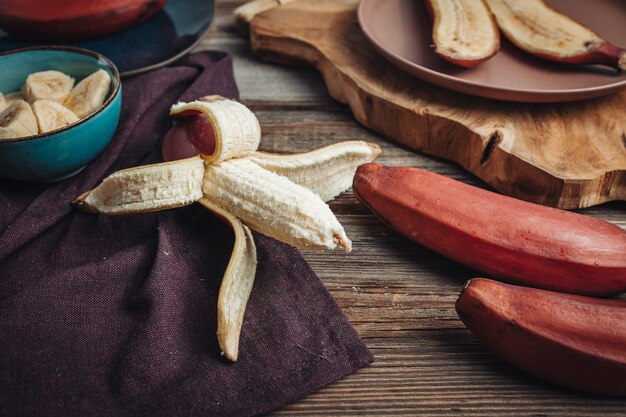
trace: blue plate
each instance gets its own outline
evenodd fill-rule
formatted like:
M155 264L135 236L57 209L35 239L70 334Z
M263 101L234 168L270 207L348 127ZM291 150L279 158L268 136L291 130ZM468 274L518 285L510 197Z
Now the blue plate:
M199 42L208 29L214 17L214 0L168 0L164 8L152 19L136 27L105 37L84 41L67 43L67 45L88 49L100 53L113 61L123 77L138 74L170 63L183 56ZM46 45L46 43L19 40L0 30L0 52L40 45Z

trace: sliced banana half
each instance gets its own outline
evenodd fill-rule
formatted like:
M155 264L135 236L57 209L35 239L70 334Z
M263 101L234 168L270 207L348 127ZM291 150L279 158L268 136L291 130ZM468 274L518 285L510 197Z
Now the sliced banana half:
M35 135L38 133L38 127L36 118L29 104L21 99L12 103L0 113L0 139L10 139Z
M81 119L91 114L101 107L105 100L109 91L111 83L111 77L107 71L100 69L82 80L70 91L63 103L63 105L69 109Z
M500 28L507 38L519 48L540 58L559 62L575 64L599 64L611 66L617 69L626 70L626 51L610 43L585 26L554 9L542 0L486 0Z
M494 18L482 0L428 0L426 2L433 19L433 25L432 36L435 47L435 52L444 59L454 64L465 67L473 67L492 57L500 48L500 34Z
M27 78L22 88L22 93L26 100L31 104L39 100L50 100L62 103L68 95L74 84L74 79L61 72L53 70L31 73Z
M37 120L40 134L58 129L78 121L79 119L74 113L59 103L51 100L37 100L32 106L33 111Z

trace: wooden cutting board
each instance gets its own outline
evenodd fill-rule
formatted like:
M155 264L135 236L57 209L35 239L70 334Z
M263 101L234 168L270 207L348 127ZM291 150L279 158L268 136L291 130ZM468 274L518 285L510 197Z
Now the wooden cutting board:
M456 162L501 192L519 198L547 205L568 208L586 207L609 201L626 199L626 90L601 98L569 103L547 104L510 103L474 97L446 90L419 80L392 66L370 46L357 23L356 10L358 2L351 0L257 0L243 6L236 13L239 23L249 28L253 52L263 59L284 64L309 65L320 71L333 98L348 105L359 122L392 140L420 152L444 158Z

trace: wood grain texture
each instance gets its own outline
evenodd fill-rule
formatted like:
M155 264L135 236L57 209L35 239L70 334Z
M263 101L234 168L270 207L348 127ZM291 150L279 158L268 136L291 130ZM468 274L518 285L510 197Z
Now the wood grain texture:
M331 97L349 105L357 120L387 137L420 152L445 158L456 162L503 193L538 203L565 208L587 207L608 201L626 199L626 90L603 98L565 104L517 104L477 98L455 93L421 81L398 70L379 56L367 42L356 21L356 1L342 0L301 0L266 9L250 21L251 42L254 52L263 59L279 63L311 65L321 72Z
M587 395L559 388L521 373L499 359L465 328L456 315L454 304L465 280L478 274L413 243L389 230L355 199L350 191L329 203L353 241L353 253L301 251L305 257L373 353L376 360L373 364L273 413L273 416L309 416L326 417L349 416L626 416L626 400ZM415 166L482 187L487 185L455 164L442 159L425 156L388 140L357 123L347 107L331 99L320 74L312 69L286 67L264 62L254 57L247 37L236 30L232 13L242 0L221 0L218 4L215 27L197 49L215 49L229 52L233 56L235 73L242 101L257 113L263 130L262 149L277 152L301 152L344 140L362 139L378 143L385 150L380 161L392 165ZM626 227L626 202L615 202L579 211Z

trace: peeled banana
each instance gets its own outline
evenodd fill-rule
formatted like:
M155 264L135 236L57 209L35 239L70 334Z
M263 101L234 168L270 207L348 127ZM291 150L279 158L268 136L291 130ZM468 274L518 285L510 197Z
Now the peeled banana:
M8 105L3 94L1 92L0 94L0 112L4 110Z
M252 112L239 103L224 99L212 99L174 105L171 113L177 117L204 114L211 123L208 140L216 140L213 154L119 171L106 178L98 187L80 196L74 203L78 208L92 213L115 214L137 213L183 206L196 201L231 225L235 234L235 246L221 286L218 302L218 341L225 356L232 361L238 360L239 338L246 304L253 284L256 267L256 251L253 237L248 228L295 246L319 249L343 248L348 253L351 249L351 242L342 226L322 199L329 199L349 187L358 163L374 160L381 152L378 146L358 141L341 143L303 154L282 156L255 152L260 142L260 129L258 121ZM197 137L192 141L201 141L207 138Z
M111 77L107 71L100 69L82 80L71 90L62 104L70 110L80 118L84 118L92 113L102 106L110 89Z
M32 109L36 117L39 129L39 133L43 133L58 129L78 121L79 119L74 113L57 102L49 100L38 100L32 104Z
M0 113L0 140L5 139L9 139L29 136L38 134L38 127L36 118L29 104L21 99L12 103Z
M61 103L64 101L74 84L74 79L58 71L50 70L33 73L28 76L22 88L22 93L26 100L31 104L39 100L49 100Z

